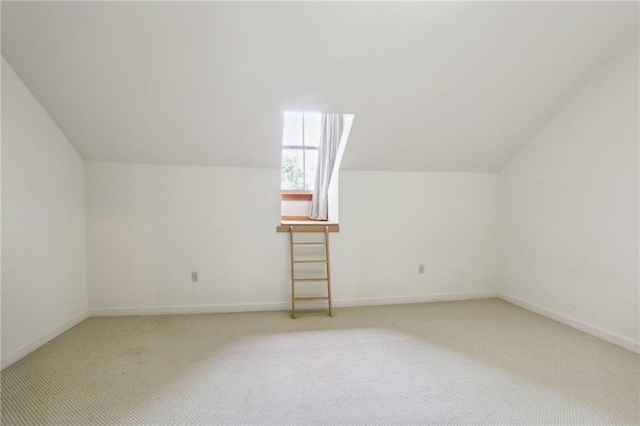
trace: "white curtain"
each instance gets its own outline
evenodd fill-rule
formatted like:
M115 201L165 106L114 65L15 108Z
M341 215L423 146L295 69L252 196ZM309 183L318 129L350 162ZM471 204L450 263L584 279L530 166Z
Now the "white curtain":
M322 114L318 161L315 181L309 218L316 220L327 220L328 216L328 189L338 153L338 150L343 131L343 114L336 114L326 113Z

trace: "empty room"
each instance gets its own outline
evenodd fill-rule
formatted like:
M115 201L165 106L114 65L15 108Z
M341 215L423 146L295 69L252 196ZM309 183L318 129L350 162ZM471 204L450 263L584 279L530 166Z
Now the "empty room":
M1 1L1 424L8 425L640 425L640 90L638 2L485 2Z

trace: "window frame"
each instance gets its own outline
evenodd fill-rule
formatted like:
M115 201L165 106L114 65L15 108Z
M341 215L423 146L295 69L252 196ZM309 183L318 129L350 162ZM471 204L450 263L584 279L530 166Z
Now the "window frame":
M302 118L301 145L281 145L281 159L285 149L302 151L303 160L302 173L302 189L286 190L281 188L282 200L285 200L284 196L291 197L287 200L310 200L313 189L309 190L305 189L307 187L306 174L306 157L307 151L319 151L319 146L312 146L306 145L306 131L305 127L306 115L313 114L308 112L301 112ZM281 174L282 172L282 161L281 163ZM312 183L315 187L315 182Z

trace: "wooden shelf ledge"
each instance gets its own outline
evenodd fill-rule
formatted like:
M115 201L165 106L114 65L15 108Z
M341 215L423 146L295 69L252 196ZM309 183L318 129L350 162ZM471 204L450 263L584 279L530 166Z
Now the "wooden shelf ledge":
M337 223L331 222L311 221L313 220L305 221L299 220L291 221L287 221L283 220L281 225L277 226L276 231L279 232L290 232L290 227L294 226L294 232L325 232L325 227L329 226L329 232L339 232L339 226Z

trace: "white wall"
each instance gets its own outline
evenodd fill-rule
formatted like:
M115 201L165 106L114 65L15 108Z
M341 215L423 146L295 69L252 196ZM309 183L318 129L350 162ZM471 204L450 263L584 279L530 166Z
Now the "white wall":
M637 351L639 347L638 187L639 169L638 144L639 139L638 124L638 41L637 37L599 71L536 135L500 172L500 212L501 216L500 257L501 261L499 290L507 299Z
M340 175L340 233L333 237L332 260L337 298L351 300L356 304L394 301L400 303L407 302L495 296L497 267L496 252L497 174L353 171L341 170ZM425 264L425 274L418 274L419 264Z
M280 223L279 171L268 169L136 165L86 162L90 300L91 308L169 307L203 305L234 305L237 310L251 310L246 304L261 304L257 309L271 309L273 305L288 300L287 258L281 255L288 249L286 235L275 233L275 226ZM191 283L191 271L199 271L199 283Z
M290 299L288 234L274 232L280 218L279 169L267 169L140 165L88 162L86 168L89 256L90 306L92 314L232 311L288 309ZM495 295L495 221L497 178L496 174L457 174L342 171L341 176L341 232L331 236L334 295L337 306L487 296ZM199 271L200 283L191 283L191 271ZM426 264L426 274L418 274L419 263Z
M311 205L311 201L305 200L289 200L281 202L281 216L299 216L308 217L310 210Z
M8 64L3 58L2 66L2 297L2 368L10 364L87 317L86 230L84 210L84 163L55 124Z

